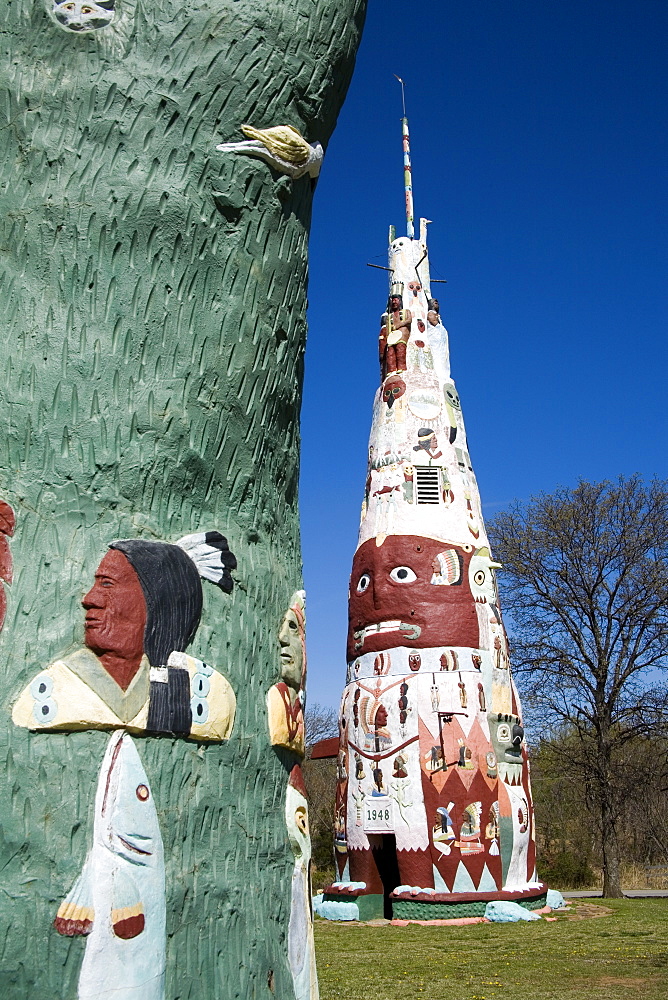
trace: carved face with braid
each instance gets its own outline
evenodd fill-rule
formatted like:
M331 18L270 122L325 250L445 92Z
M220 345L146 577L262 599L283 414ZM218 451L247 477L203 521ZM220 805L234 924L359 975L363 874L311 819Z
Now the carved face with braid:
M200 621L203 600L200 575L210 579L228 593L232 587L230 570L236 566L236 559L229 550L225 538L217 531L184 537L178 544L132 539L114 541L95 572L95 583L82 600L85 611L85 644L101 661L107 671L124 691L130 685L145 653L151 666L164 666L172 652L182 652L191 644ZM207 572L207 562L211 562L211 573Z

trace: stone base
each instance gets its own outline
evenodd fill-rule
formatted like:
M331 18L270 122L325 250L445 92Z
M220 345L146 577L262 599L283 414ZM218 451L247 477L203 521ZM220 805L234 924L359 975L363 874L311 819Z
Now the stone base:
M458 894L391 894L393 918L401 920L448 920L462 918L475 918L484 916L487 903L493 900L505 900L515 902L529 910L538 910L546 906L547 886L541 885L540 887L517 892L464 893Z
M359 889L347 891L335 890L330 891L326 888L323 894L323 901L352 902L357 904L359 911L359 920L364 921L374 920L384 917L384 898L382 894L368 894Z
M513 901L530 910L541 910L546 906L547 886L542 883L538 886L522 891L508 892L500 891L485 893L391 893L392 919L400 921L448 921L484 917L487 903L493 900ZM324 901L353 902L358 905L360 921L376 920L384 917L384 898L382 894L371 894L360 888L344 888L329 886L324 889L323 897Z

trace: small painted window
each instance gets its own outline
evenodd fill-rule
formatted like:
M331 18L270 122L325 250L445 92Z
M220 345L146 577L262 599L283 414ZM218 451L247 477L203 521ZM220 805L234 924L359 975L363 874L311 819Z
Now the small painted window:
M417 493L417 504L437 504L440 502L439 479L439 471L438 467L423 467L415 466Z

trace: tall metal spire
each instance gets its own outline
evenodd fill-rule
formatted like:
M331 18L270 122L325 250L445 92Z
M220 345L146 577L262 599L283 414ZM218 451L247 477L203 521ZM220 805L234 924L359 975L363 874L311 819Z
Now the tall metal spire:
M402 125L404 173L407 236L410 240L414 238L414 215L412 185L412 177L408 120L406 115L405 100L405 83L401 78L394 74L397 80L400 82L402 90L402 108L403 112Z

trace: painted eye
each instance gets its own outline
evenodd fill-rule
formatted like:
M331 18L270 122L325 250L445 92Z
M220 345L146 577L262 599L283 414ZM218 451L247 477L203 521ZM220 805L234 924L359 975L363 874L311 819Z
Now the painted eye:
M140 801L144 801L148 800L149 796L149 791L148 787L144 784L139 784L136 789L136 796Z
M478 570L474 575L474 581L477 586L482 586L485 580L485 574L483 570Z
M497 733L497 739L501 742L506 742L510 741L511 734L510 732L510 728L507 724L503 724L498 726Z
M390 573L390 579L399 583L407 583L415 581L417 577L413 570L406 566L400 566L394 568Z
M357 585L356 589L358 593L364 593L368 588L370 584L371 580L369 574L365 573L360 578Z

